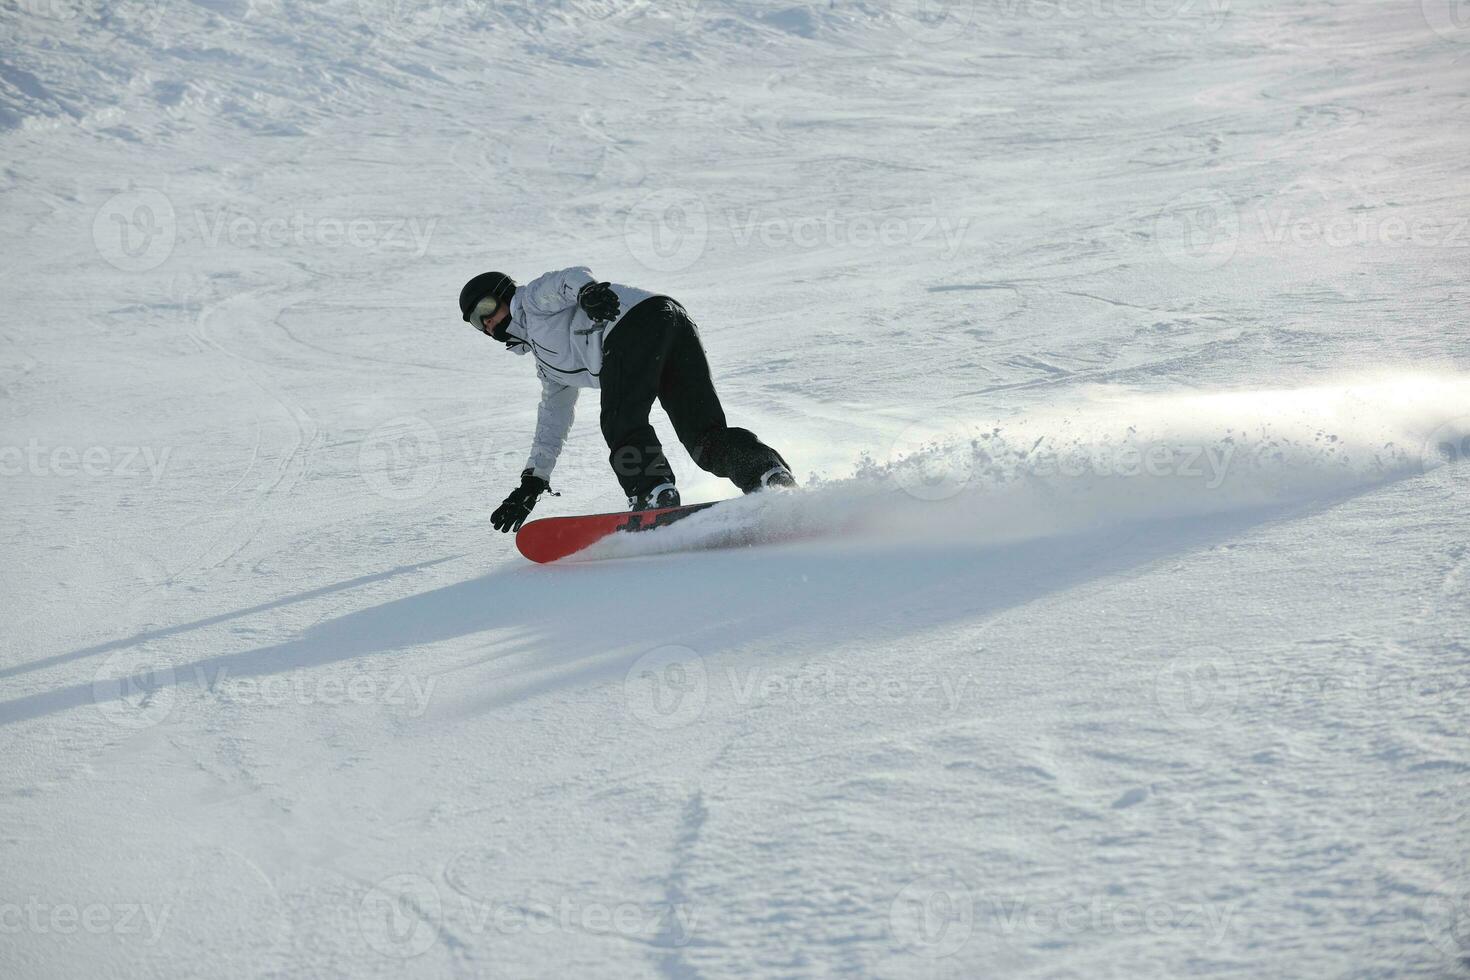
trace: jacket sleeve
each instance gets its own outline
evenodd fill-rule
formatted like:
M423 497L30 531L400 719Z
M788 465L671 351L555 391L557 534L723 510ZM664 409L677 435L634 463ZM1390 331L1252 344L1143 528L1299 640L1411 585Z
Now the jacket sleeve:
M543 378L541 395L532 449L525 468L533 470L535 475L548 481L558 459L574 420L578 388Z
M573 267L567 269L546 273L533 280L517 292L523 306L531 312L540 315L553 315L575 305L581 288L595 280L587 267Z

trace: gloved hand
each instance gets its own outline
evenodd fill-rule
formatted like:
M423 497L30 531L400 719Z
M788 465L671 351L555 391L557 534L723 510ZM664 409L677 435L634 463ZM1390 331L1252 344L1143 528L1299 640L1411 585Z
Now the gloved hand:
M587 283L578 292L578 305L595 321L603 322L617 319L620 312L620 303L609 282Z
M492 524L495 529L502 532L518 531L534 507L540 494L549 490L549 482L536 476L531 468L522 472L520 486L510 493L492 515Z

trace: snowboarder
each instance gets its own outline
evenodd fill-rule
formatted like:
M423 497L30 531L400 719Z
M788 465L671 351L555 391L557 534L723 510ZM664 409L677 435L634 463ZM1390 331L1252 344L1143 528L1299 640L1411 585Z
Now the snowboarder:
M728 426L697 330L683 306L670 297L622 284L597 281L585 266L546 273L521 288L504 273L488 272L475 276L463 287L458 300L464 320L517 355L533 354L542 390L532 450L520 483L492 514L492 525L503 533L519 529L544 491L572 424L579 388L601 389L601 429L609 448L609 461L633 511L680 505L674 473L648 418L655 398L664 406L680 441L700 468L731 480L746 494L768 487L793 487L796 482L784 458L746 429Z

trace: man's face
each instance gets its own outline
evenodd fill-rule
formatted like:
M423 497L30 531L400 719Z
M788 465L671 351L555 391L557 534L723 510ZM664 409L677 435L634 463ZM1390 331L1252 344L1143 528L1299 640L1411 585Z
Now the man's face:
M509 309L508 304L498 302L493 296L487 296L478 302L471 314L471 322L488 336L509 317Z
M508 307L504 304L498 304L496 309L491 315L481 318L481 326L482 332L489 334L509 317L509 312Z

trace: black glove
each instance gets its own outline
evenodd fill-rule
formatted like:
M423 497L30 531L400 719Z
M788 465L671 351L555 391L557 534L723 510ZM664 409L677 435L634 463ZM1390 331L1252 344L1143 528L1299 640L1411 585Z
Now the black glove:
M520 486L510 493L492 515L492 524L496 530L503 532L518 531L534 507L540 494L549 490L549 482L536 476L531 468L522 472Z
M620 311L619 301L609 282L585 284L578 292L578 305L595 321L603 322L617 319Z

